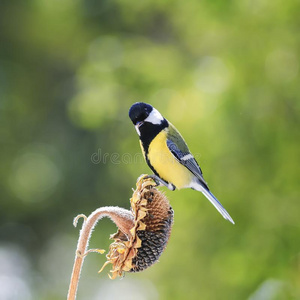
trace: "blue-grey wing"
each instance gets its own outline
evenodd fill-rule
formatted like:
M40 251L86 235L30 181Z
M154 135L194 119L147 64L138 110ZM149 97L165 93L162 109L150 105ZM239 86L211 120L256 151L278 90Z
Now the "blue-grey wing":
M167 139L167 145L169 149L175 158L183 165L194 174L195 177L197 177L205 188L209 189L206 182L205 181L202 174L202 171L197 162L193 156L189 151L181 151L178 147L175 142L169 139Z

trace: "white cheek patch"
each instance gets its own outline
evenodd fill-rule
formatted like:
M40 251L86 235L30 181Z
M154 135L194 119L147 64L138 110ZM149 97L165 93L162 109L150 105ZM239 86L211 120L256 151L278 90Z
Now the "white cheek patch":
M135 129L136 129L138 135L140 136L141 134L140 133L139 126L137 125L135 125Z
M164 119L160 113L159 112L159 111L154 108L153 109L149 115L144 121L147 122L154 124L161 124Z

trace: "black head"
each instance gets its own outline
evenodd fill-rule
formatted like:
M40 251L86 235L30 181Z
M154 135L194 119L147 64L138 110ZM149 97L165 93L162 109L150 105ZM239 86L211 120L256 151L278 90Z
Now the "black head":
M136 102L138 103L133 104L129 110L129 116L135 126L138 122L141 122L145 120L150 114L152 112L153 108L151 105L141 102Z

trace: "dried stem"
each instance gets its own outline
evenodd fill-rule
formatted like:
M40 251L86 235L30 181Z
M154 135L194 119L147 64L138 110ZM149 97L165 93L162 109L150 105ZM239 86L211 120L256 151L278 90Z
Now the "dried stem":
M84 217L84 222L80 234L77 246L73 268L72 274L69 287L68 295L67 300L75 300L77 292L80 275L84 259L87 253L90 253L87 249L93 228L94 228L98 221L104 217L109 217L118 227L124 234L129 234L129 230L133 227L134 223L132 213L128 210L122 208L109 206L100 208L91 213L89 217L87 217L84 215L78 215L74 220L74 226L76 227L79 218ZM99 250L94 250L102 254L105 251Z

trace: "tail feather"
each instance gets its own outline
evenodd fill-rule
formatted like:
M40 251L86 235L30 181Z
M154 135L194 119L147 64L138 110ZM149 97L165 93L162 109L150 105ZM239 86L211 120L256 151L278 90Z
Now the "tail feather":
M235 223L229 214L226 210L213 194L208 190L200 184L196 184L198 185L193 185L192 189L193 188L203 193L206 197L214 206L225 219L229 221L233 224L235 224Z

